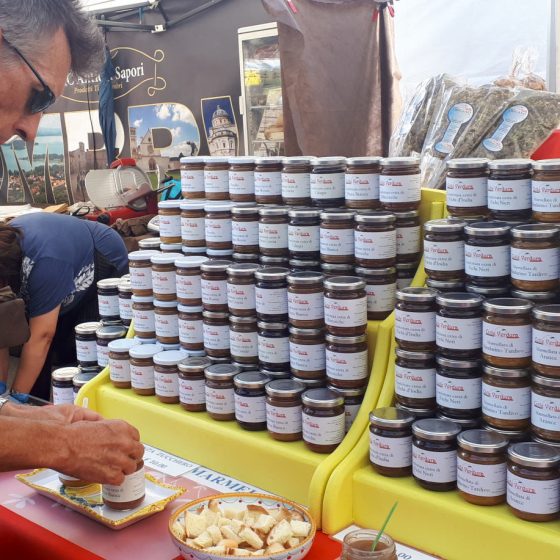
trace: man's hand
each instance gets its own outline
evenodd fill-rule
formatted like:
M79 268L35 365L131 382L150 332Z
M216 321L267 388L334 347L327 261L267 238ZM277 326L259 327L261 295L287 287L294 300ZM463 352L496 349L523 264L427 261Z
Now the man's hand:
M47 405L38 407L19 405L10 403L6 403L2 409L2 415L31 419L29 420L47 421L66 424L82 421L97 421L103 419L99 414L91 410L69 404L61 405Z

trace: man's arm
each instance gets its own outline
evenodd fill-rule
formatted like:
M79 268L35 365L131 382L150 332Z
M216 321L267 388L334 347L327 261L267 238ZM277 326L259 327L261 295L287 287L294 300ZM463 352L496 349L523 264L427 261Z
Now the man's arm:
M14 404L8 402L1 408L2 416L7 416L32 420L56 422L64 424L82 421L95 421L103 419L101 415L92 410L68 404L60 405L30 406Z

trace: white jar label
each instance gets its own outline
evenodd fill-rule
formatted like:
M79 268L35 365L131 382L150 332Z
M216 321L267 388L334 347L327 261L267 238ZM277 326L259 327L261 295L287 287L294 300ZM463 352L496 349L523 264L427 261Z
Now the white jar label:
M229 325L219 325L221 326L213 325L203 324L203 337L205 349L218 350L222 350L229 349Z
M120 360L122 359L115 359L109 358L109 363L110 377L111 381L122 382L130 382L131 378L130 369L130 363L128 359Z
M122 484L120 485L110 485L106 484L102 485L102 492L103 498L113 502L121 503L134 501L140 499L145 493L145 475L144 468L142 468L129 475L126 475Z
M493 418L511 420L528 419L531 414L531 390L529 386L525 387L517 388L496 387L483 382L482 387L482 414Z
M132 309L132 302L130 298L119 298L119 314L122 320L127 321L132 320L133 316Z
M421 252L421 235L420 226L414 226L410 227L396 227L396 247L397 255L407 255Z
M78 340L76 338L76 354L78 362L97 362L97 345L95 340L88 341Z
M482 391L481 378L466 379L468 378L451 378L445 377L436 373L436 401L438 406L452 409L467 410L477 409L481 407Z
M528 250L511 247L511 276L513 279L529 281L554 280L559 278L560 272L560 264L559 255L560 251L558 248L540 249Z
M345 178L345 198L349 200L357 200L366 201L379 200L379 173L365 174L356 174L346 173Z
M178 374L168 374L155 371L154 374L155 389L156 395L163 397L179 397L179 391Z
M412 463L412 436L393 438L389 438L377 435L370 431L370 460L373 464L389 468L401 468L410 467Z
M524 478L517 475L507 470L507 504L514 508L527 513L538 514L552 514L557 513L560 509L560 479L556 478L552 480L536 480Z
M348 433L359 411L361 404L349 404L351 405L345 404L345 433Z
M232 221L232 245L249 246L259 246L259 224L257 221L249 222Z
M192 299L200 300L202 296L201 289L201 279L200 275L192 276L184 276L178 274L176 277L176 292L178 298L189 300Z
M338 256L347 255L354 255L354 229L332 229L320 228L320 252L324 255L334 255Z
M239 195L250 194L254 194L255 190L255 182L254 171L233 171L229 170L229 190L230 194Z
M244 333L236 332L230 329L230 351L233 357L257 358L258 354L258 337L257 332Z
M236 420L240 422L257 423L266 422L266 409L265 404L266 398L265 396L255 397L247 397L235 394L235 414Z
M488 179L485 177L461 178L456 178L446 177L446 192L447 198L446 203L448 207L468 208L485 207L487 204L487 185Z
M159 214L159 230L160 238L168 237L179 238L181 237L181 218L180 214L174 215L164 215Z
M379 183L379 198L382 203L395 203L418 202L421 198L421 177L419 173L410 175L381 175Z
M337 445L343 440L345 433L345 417L344 413L331 417L317 417L302 413L302 424L303 438L307 443L322 445Z
M179 339L181 343L186 344L198 344L203 343L203 320L183 320L179 319Z
M307 294L299 294L288 292L288 313L290 321L297 320L316 320L324 318L324 296L322 292Z
M279 434L296 434L302 432L302 406L279 407L268 404L266 404L266 411L267 431Z
M413 476L426 482L443 483L455 482L457 475L457 455L456 451L442 452L437 452L420 449L413 445L412 448L412 458Z
M355 231L355 257L358 259L388 259L396 257L397 243L396 230L381 232L373 232Z
M271 315L280 315L288 313L288 307L287 288L281 288L265 289L257 287L255 290L255 300L257 313Z
M311 174L310 181L310 190L312 199L344 199L345 193L345 176L343 172L339 173L317 174Z
M340 299L324 298L324 312L325 322L328 326L335 327L353 327L367 325L367 296L358 298L350 300L344 299Z
M206 385L205 390L206 408L208 412L218 414L231 414L235 413L234 388L223 389L211 388Z
M204 191L204 170L181 170L181 188L183 194L195 193L199 193Z
M227 305L227 280L211 280L201 279L201 295L203 304L208 305Z
M106 367L108 365L109 361L109 351L107 346L100 346L98 343L97 348L97 361L98 365L102 367Z
M74 396L73 387L64 388L52 386L52 391L53 405L74 404Z
M500 180L488 179L487 186L488 199L487 203L489 210L525 210L531 208L531 179L507 180Z
M209 218L207 217L205 221L205 236L207 242L222 243L228 243L232 241L232 222L231 218L221 219Z
M288 223L274 224L259 223L258 230L258 244L260 248L280 249L284 249L288 247Z
M282 198L310 198L310 173L282 173L281 178Z
M326 373L329 378L336 379L343 381L347 381L362 380L368 378L368 372L367 363L368 355L367 350L359 352L349 353L333 352L327 349L326 352Z
M289 346L290 356L289 360L292 369L303 371L317 371L324 370L326 366L325 344L297 344L290 341Z
M435 341L435 326L436 312L409 312L395 309L395 337L401 340L413 342L431 342Z
M444 242L425 241L424 242L424 262L425 269L439 271L455 271L464 269L464 241Z
M205 380L203 379L191 380L179 378L179 394L180 402L189 405L196 405L205 404Z
M134 327L135 331L138 331L143 333L155 331L155 314L153 310L145 311L143 310L133 309L133 315Z
M384 312L389 312L394 309L396 302L396 294L397 286L396 282L391 284L383 284L381 285L367 284L366 288L367 302L367 310L369 313Z
M140 389L154 389L154 366L139 366L131 364L130 370L131 376L131 384L133 388Z
M470 276L485 277L494 277L509 276L510 272L510 245L504 245L493 247L477 247L465 244L465 273Z
M535 212L560 212L560 181L540 181L532 180L532 210Z
M153 291L158 294L175 294L176 290L176 275L175 271L162 272L156 271L152 271Z
M506 494L506 478L507 468L505 462L500 464L490 465L477 464L466 461L459 456L457 459L457 483L458 489L468 494L483 497L494 497L501 496Z
M98 303L99 315L102 317L111 317L119 315L119 300L118 295L109 296L105 295L98 294Z
M157 337L168 338L175 338L179 336L178 316L177 313L166 315L155 312L155 331Z
M181 217L181 236L183 240L188 241L199 241L205 239L205 217L193 218L189 218Z
M289 341L288 337L277 338L273 338L258 336L258 357L260 362L269 363L276 363L280 364L289 363L290 357Z
M560 367L560 337L555 333L540 330L533 328L532 331L532 358L533 362L544 365L551 366Z
M554 398L541 395L532 391L531 400L531 424L536 427L554 432L560 432L560 398Z
M280 196L282 192L281 171L267 172L263 172L255 171L254 176L254 183L255 195L260 196Z
M229 191L229 170L204 170L204 189L206 193L224 193Z
M484 353L495 357L514 358L526 357L531 356L531 344L532 340L531 331L531 325L512 326L496 325L483 321L482 348Z
M482 318L469 318L463 319L459 318L443 317L436 315L436 343L438 347L459 350L475 350L482 348Z
M436 392L436 372L435 368L414 369L404 367L399 365L395 365L395 393L402 397L421 399L431 399L435 398Z
M290 225L288 228L288 246L290 251L295 252L320 252L320 229L319 225L307 226L296 226Z
M256 308L255 289L254 284L235 284L227 283L227 304L230 309L250 309L252 310Z
M130 267L130 279L131 287L133 291L138 290L152 290L152 277L151 268L148 267L144 268Z

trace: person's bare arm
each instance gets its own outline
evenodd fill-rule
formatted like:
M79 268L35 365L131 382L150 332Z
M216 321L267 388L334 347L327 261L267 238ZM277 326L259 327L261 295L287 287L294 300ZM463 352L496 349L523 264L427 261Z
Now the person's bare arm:
M2 408L2 415L28 419L32 420L49 421L57 422L66 424L81 421L94 421L101 420L102 416L92 410L68 404L60 405L30 406L7 403Z

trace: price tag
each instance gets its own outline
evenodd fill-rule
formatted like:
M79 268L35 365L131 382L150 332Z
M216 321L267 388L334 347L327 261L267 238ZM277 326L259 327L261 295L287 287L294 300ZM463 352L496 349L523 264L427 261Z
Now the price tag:
M198 466L198 465L194 463L173 455L154 447L144 444L145 451L144 454L144 460L145 466L167 475L174 477L182 476L187 472Z

